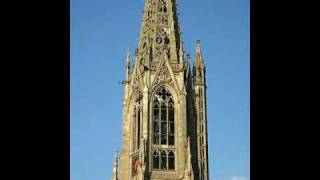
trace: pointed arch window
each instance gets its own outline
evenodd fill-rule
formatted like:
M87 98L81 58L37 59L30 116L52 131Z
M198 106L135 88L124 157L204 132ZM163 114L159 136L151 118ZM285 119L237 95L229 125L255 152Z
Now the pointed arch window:
M137 151L140 147L141 141L141 133L142 115L142 96L140 93L135 99L134 103L133 112L133 122L132 120L133 126L133 151Z
M173 150L165 150L161 149L163 150L154 150L152 154L152 158L153 162L152 161L152 166L154 170L174 170L175 168L175 154Z
M164 38L164 44L167 45L171 42L170 41L167 35L165 35Z
M153 156L153 169L159 169L160 157L160 155L158 151L154 151Z
M164 26L168 25L168 17L164 15L163 16L159 16L158 21L158 22L160 25L164 25Z
M159 12L163 12L166 13L167 12L166 1L165 0L161 0L159 1L158 10Z
M153 144L166 145L174 145L174 136L175 132L174 121L174 103L172 95L169 91L164 88L160 88L155 94L153 98Z
M168 155L168 169L170 170L174 170L175 168L175 156L173 151L170 151Z
M167 168L167 155L165 151L162 151L161 154L161 168L162 170L166 170Z
M175 155L174 151L175 137L175 105L173 97L169 90L164 87L160 87L155 93L152 97L152 132L152 136L153 136L152 140L153 148L152 157L153 163L152 161L152 166L154 170L175 170Z

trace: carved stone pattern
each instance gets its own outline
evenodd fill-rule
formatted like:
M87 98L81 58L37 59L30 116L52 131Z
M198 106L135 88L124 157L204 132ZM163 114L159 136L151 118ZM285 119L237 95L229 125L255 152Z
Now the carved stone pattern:
M160 70L160 71L156 77L155 78L153 82L152 87L154 87L160 83L164 82L170 84L172 86L174 86L173 79L172 79L168 68L164 62Z
M151 62L150 65L150 70L155 71L159 63L157 62Z
M184 68L185 67L181 64L172 64L172 68L174 72L179 72L183 70Z
M135 89L139 89L137 88L142 87L142 78L140 74L138 73L137 72L136 76L133 81L132 88Z
M184 70L184 66L181 64L171 64L173 72L175 73L176 72L182 72L180 71ZM150 65L150 70L156 71L157 68L159 64L159 62L151 62Z

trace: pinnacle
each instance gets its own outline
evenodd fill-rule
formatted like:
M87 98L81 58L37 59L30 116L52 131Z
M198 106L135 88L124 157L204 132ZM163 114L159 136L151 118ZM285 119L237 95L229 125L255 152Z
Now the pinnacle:
M197 40L196 43L196 51L197 53L201 53L201 49L200 40Z
M118 164L118 151L116 149L114 160L114 165L117 166Z
M130 48L128 48L127 51L126 62L129 63L130 61Z
M203 66L204 64L204 63L201 50L200 40L197 40L196 43L196 54L194 64L196 66L201 66L199 65Z
M196 40L197 46L200 46L200 40Z
M179 26L178 15L176 7L176 0L156 0L158 1L145 0L144 14L143 17L139 41L138 45L139 53L139 59L144 59L143 63L148 63L149 59L152 61L160 61L161 55L164 51L160 47L164 45L169 47L169 52L168 57L170 60L170 62L179 62L179 54L181 41L181 35ZM149 54L152 54L152 56L148 57ZM151 50L151 53L148 52Z

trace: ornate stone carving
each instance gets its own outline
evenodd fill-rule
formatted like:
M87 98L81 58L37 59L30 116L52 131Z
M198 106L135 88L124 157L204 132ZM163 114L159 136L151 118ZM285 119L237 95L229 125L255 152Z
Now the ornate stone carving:
M183 64L175 64L171 63L171 66L174 73L178 73L183 71L187 69L186 68ZM159 66L159 62L151 62L150 65L150 70L155 71L156 71L158 66Z
M127 63L125 87L124 105L123 112L123 133L122 137L123 141L121 155L121 163L119 163L119 178L116 180L149 180L153 179L160 180L176 179L183 180L208 180L208 154L201 156L201 154L207 153L207 144L200 145L197 141L200 137L208 138L203 134L197 133L198 117L194 115L198 113L198 99L194 99L193 93L198 93L199 87L205 89L205 68L201 71L203 79L203 86L198 85L199 81L194 81L189 55L187 64L185 57L181 34L179 26L176 2L172 0L147 0L145 3L144 14L139 38L138 47L135 51L134 62L133 68ZM206 117L206 96L204 95L202 110L203 119ZM206 124L203 124L204 132L207 132L206 128ZM191 139L187 136L194 132ZM205 153L199 150L205 149ZM208 122L205 118L203 122ZM170 91L170 95L166 94ZM189 147L192 143L193 147Z
M168 68L164 59L162 63L160 63L160 69L156 75L154 80L152 84L152 88L153 87L161 83L168 83L173 86L173 80L171 76Z
M136 73L134 78L132 82L132 88L134 89L138 89L143 87L144 85L143 81L143 77L141 71L144 71L144 69L143 65L139 65L136 70Z
M137 75L133 81L132 84L133 82L132 87L134 89L138 89L140 87L141 81L141 76L139 75Z

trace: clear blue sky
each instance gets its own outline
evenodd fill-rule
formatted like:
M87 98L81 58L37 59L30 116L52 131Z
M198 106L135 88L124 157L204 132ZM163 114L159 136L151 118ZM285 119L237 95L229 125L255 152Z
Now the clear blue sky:
M124 65L127 48L129 47L133 50L137 45L141 23L144 0L71 0L71 100L71 153L71 180L111 180L114 153L116 149L121 150L122 126L122 109L123 87L117 83L125 78ZM249 93L249 0L177 0L179 7L181 28L185 45L185 50L194 56L196 39L200 39L207 69L207 80L209 144L209 164L211 180L245 180L249 179Z

